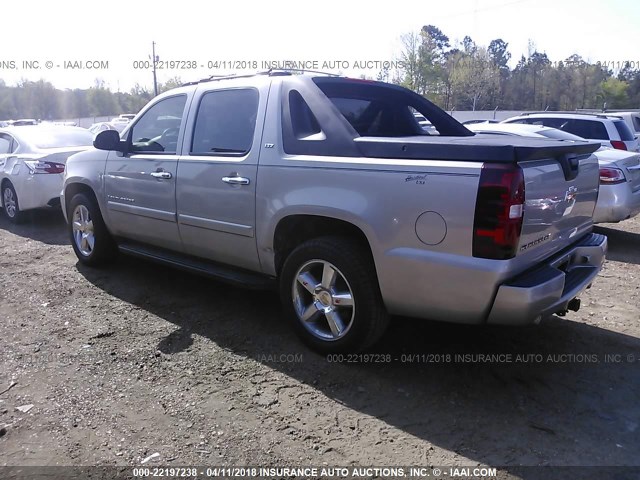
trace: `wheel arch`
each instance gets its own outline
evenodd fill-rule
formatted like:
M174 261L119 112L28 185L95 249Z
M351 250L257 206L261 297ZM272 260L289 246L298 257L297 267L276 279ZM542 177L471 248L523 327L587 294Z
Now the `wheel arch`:
M84 183L76 182L75 183L71 183L65 186L64 193L64 211L68 217L68 209L71 201L76 194L82 193L88 196L94 200L100 208L100 203L93 189L88 185Z
M280 219L276 225L273 236L273 257L275 273L278 277L287 257L297 246L311 239L326 236L342 236L355 240L365 251L370 258L375 268L373 251L367 235L360 227L348 221L333 217L311 214L291 214Z

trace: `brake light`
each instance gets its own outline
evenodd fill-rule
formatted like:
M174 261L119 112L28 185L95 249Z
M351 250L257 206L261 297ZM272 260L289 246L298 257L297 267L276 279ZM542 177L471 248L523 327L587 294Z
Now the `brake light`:
M604 167L599 169L600 175L600 184L609 185L623 183L626 181L623 171L617 168Z
M614 149L627 150L627 147L624 141L615 140L611 140L611 145L612 145Z
M65 169L65 165L60 163L43 161L39 160L33 161L24 161L25 165L28 167L31 174L56 174L63 173Z
M515 257L519 243L523 221L525 197L525 184L522 169L516 165L485 164L482 168L475 211L472 253L474 257L503 260Z

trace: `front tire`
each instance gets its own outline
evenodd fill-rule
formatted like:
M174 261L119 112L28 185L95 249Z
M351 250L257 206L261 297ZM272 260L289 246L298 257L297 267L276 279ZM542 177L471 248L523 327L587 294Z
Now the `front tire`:
M3 210L6 216L12 223L17 224L22 222L25 217L24 213L20 209L17 195L14 186L7 180L2 187L2 202Z
M104 223L98 204L94 199L82 193L74 195L69 205L69 221L68 225L71 243L75 253L81 263L90 266L99 266L108 263L114 259L117 251L116 246Z
M281 296L286 313L294 330L306 345L320 353L357 352L372 346L383 334L388 324L388 316L382 300L372 259L360 244L350 239L341 237L322 237L310 240L297 247L285 261L281 275Z

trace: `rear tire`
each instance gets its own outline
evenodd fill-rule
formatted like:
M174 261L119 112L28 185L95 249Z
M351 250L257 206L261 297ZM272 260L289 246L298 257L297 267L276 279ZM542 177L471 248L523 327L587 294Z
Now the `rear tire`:
M75 253L81 263L90 266L101 266L114 260L117 253L117 247L104 222L97 202L91 197L83 193L78 193L72 199L69 205L68 214L69 221L68 226L71 243Z
M388 316L382 300L372 259L363 249L361 245L348 238L338 237L323 237L307 241L296 248L287 258L282 269L280 285L282 302L288 318L294 330L304 343L317 352L324 354L361 351L371 346L382 336L388 325Z
M25 218L25 214L20 209L17 195L15 189L9 180L3 184L1 193L2 197L2 204L4 213L9 220L10 221L15 224L21 223Z

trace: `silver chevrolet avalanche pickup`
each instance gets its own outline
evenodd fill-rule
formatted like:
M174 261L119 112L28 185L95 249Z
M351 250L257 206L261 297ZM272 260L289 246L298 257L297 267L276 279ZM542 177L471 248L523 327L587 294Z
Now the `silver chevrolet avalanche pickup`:
M606 237L592 233L592 216L598 195L599 167L593 152L600 144L485 135L479 138L426 99L397 85L327 75L273 71L253 75L208 79L171 90L153 99L121 134L107 130L96 135L93 149L72 156L67 163L61 201L74 251L82 264L97 266L110 262L118 250L253 288L277 286L292 327L308 346L323 353L363 350L383 335L390 314L469 324L525 325L579 308L578 294L589 287L603 265L607 244ZM426 131L418 124L416 114L422 114L433 127Z

